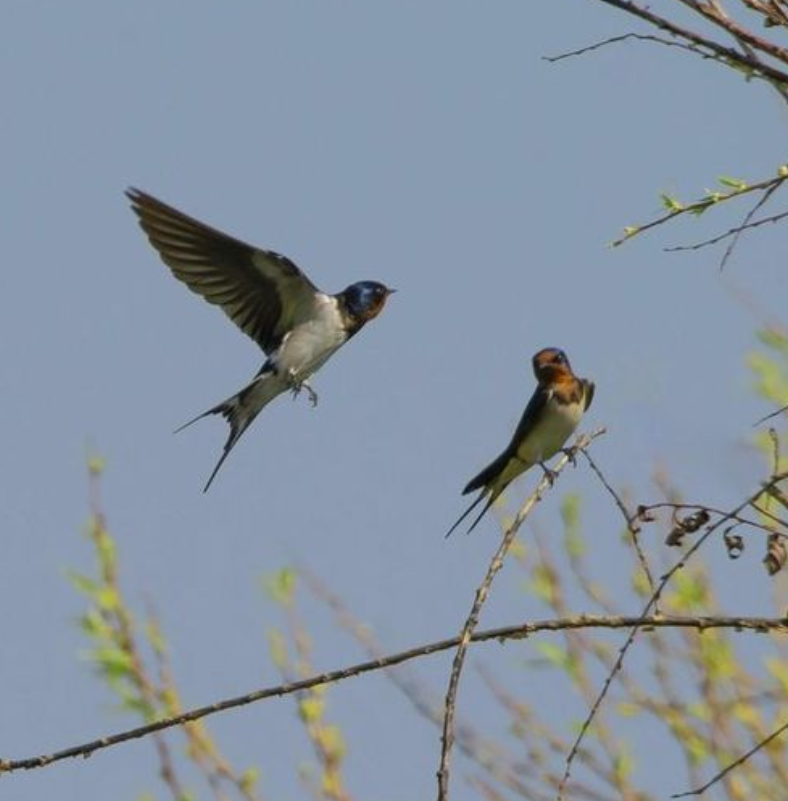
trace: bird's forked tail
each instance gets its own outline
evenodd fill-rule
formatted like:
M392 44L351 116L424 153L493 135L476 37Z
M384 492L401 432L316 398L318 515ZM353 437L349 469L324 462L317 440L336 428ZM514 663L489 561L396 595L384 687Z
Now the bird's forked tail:
M230 431L221 455L202 492L207 492L222 465L240 438L263 408L283 390L278 386L273 373L265 373L258 376L238 393L192 419L175 430L174 434L179 432L205 417L220 413L230 425Z
M486 503L469 528L466 534L470 534L481 520L497 498L499 494L492 492L489 494L484 490L465 511L446 533L445 538L448 538L455 530L482 501L486 499Z

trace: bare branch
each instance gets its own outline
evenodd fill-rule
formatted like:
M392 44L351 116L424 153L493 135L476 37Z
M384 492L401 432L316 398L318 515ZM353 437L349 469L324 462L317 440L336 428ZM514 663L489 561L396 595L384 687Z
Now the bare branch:
M732 762L703 785L697 788L677 794L673 794L670 798L679 798L700 795L717 783L732 771L746 762L755 754L788 730L788 721L773 732L767 737L741 756Z
M458 647L454 658L445 700L444 720L441 741L441 753L439 767L437 772L439 801L448 800L450 754L454 739L454 720L456 704L456 696L468 646L478 622L480 613L489 593L493 580L499 571L521 525L544 494L553 484L554 480L570 462L574 462L574 454L584 449L597 437L605 433L605 429L600 429L589 435L580 435L570 451L564 454L550 475L546 473L533 493L522 506L515 519L505 532L501 542L488 567L485 577L476 592L473 604L462 630Z
M631 537L641 568L645 575L652 594L656 586L652 575L639 541L640 526L637 521L638 513L629 513L622 499L607 480L588 452L584 450L583 454L590 466L612 498L623 517L628 531ZM655 612L659 611L658 605L655 605Z
M555 63L567 59L584 55L607 46L632 40L642 41L655 43L684 50L708 59L721 61L726 64L728 63L719 56L703 49L698 45L681 42L646 34L629 33L623 35L610 37L590 45L571 51L564 52L554 56L543 56L542 59L550 63Z
M661 577L656 589L642 611L643 616L648 615L657 603L668 584L676 573L684 567L690 559L719 527L728 521L736 518L742 510L753 504L774 485L788 477L788 472L775 475L749 497L733 509L708 526L706 530L670 569ZM625 657L644 624L640 623L633 627L620 650L612 669L606 678L599 693L583 723L566 760L564 773L558 788L557 797L560 801L564 798L564 791L571 774L571 768L588 731L611 687L615 677L622 667Z
M720 270L724 269L743 232L766 224L778 222L788 217L788 211L779 213L750 223L751 217L763 204L768 199L765 194L746 216L742 224L712 238L694 244L668 247L663 250L667 252L694 251L716 244L728 238L733 237L733 241L728 246L719 265ZM759 423L769 418L763 418Z
M758 420L753 426L757 426L787 411L788 411L788 405L786 405Z
M685 41L690 42L715 54L721 59L758 77L762 77L783 84L788 84L788 74L775 67L753 59L733 48L724 46L715 41L683 27L655 13L648 7L641 6L629 0L598 0L598 1L623 11L644 21ZM775 51L768 53L781 60L785 52L784 48L778 48L757 37L741 37L763 52ZM751 42L750 38L757 40L758 45ZM757 46L763 42L763 47Z
M456 648L461 642L460 635L451 638L422 645L387 656L370 660L300 680L257 690L246 694L217 702L112 735L105 736L52 753L15 760L0 758L0 774L46 767L57 762L74 757L87 757L98 751L232 709L244 706L274 697L282 697L321 685L336 682L363 674L386 669L416 659ZM708 629L727 629L757 633L772 632L788 633L788 619L772 618L723 616L655 616L647 618L640 616L595 616L581 615L569 618L541 620L476 632L471 636L471 642L478 643L493 641L502 642L527 638L539 632L560 632L573 629L626 629L636 625L650 628L691 628L701 632Z

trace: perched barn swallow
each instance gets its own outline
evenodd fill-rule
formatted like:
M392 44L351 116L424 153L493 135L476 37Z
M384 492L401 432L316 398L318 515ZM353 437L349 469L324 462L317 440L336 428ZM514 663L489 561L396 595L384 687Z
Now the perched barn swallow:
M510 443L500 455L465 486L463 495L481 489L477 498L447 532L447 538L484 498L487 502L468 530L472 531L499 496L514 479L538 463L549 477L552 473L544 463L558 452L577 427L584 413L589 407L593 399L595 387L593 382L574 376L565 352L556 348L546 348L533 355L532 364L538 384L524 412Z
M222 454L203 491L207 491L223 463L241 436L262 409L277 396L288 390L297 394L304 388L315 406L318 397L307 381L331 356L366 324L381 312L389 295L395 291L378 282L361 280L335 295L322 293L288 257L246 244L188 216L146 193L132 188L126 192L143 230L175 277L210 303L221 307L234 323L261 347L268 358L253 380L237 393L182 426L178 431L209 415L220 414L229 422L230 432Z

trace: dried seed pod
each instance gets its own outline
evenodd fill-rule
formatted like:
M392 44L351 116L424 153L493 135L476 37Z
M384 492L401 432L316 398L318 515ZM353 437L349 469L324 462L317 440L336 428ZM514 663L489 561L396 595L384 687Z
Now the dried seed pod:
M731 526L726 528L723 534L723 539L729 558L733 560L738 559L742 554L745 548L744 538L741 535L734 533L735 526Z
M763 562L769 575L773 576L783 568L788 558L788 554L783 537L777 532L772 532L767 541L767 551L765 556Z
M666 540L667 545L673 547L680 546L683 542L683 538L688 534L694 533L704 525L708 523L710 518L709 512L705 509L699 509L699 510L683 518L677 518L675 523Z
M682 523L687 533L693 533L709 522L710 516L709 512L705 509L699 509L698 511L683 519Z
M647 523L656 521L656 517L651 509L644 505L639 505L636 510L635 518L640 521Z

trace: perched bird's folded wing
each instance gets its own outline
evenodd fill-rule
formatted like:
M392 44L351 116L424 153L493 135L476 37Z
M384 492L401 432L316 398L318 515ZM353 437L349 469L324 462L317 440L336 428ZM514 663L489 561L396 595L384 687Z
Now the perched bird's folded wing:
M595 391L595 386L594 382L586 379L581 379L584 389L584 411L588 410L592 403Z
M516 455L518 447L538 423L546 407L552 391L540 388L535 391L525 409L510 443L502 453L467 484L462 493L467 494L479 489L492 486L505 469L512 458Z
M228 316L268 354L278 347L284 335L296 325L312 315L319 290L290 259L276 253L259 249L227 235L184 214L146 193L132 188L126 193L147 237L177 278L210 303L221 307Z

